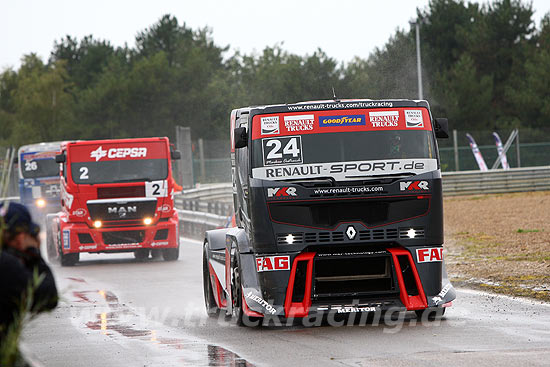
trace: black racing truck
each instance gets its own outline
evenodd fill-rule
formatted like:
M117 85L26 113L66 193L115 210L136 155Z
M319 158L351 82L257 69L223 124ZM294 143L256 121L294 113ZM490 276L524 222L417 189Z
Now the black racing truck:
M280 317L284 320L309 317L316 313L353 313L398 310L442 314L455 297L455 292L447 277L443 257L443 212L440 162L436 138L448 138L447 119L433 118L427 101L399 100L334 100L240 108L231 112L231 150L235 227L207 231L204 239L203 272L204 294L207 313L233 315L241 326L249 318Z

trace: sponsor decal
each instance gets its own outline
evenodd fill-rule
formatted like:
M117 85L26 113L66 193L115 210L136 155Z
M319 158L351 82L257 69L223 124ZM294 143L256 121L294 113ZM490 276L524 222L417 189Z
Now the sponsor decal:
M141 248L141 245L138 243L128 243L126 244L106 244L106 248L107 247L111 249L130 248Z
M84 250L92 250L97 249L97 245L83 245L79 247L79 250L83 251Z
M267 195L269 198L276 197L293 197L297 196L295 187L278 187L274 188L267 188Z
M63 230L62 236L63 246L64 249L70 249L70 230Z
M400 191L419 191L423 190L425 191L429 190L428 181L407 181L403 182L400 182Z
M307 115L284 116L284 123L285 127L288 132L292 132L309 131L314 129L314 119L315 119L313 114L305 114Z
M345 306L341 307L333 307L331 308L337 310L337 313L350 313L369 312L374 312L378 310L380 308L370 306L366 307L348 306Z
M424 126L423 122L422 111L420 110L404 110L405 115L406 127L409 128L423 128Z
M330 103L308 104L300 104L292 106L287 107L289 111L305 111L309 110L330 109L338 109L343 108L347 109L352 108L373 108L377 107L384 108L389 108L393 107L393 102L381 101L375 101L371 102L344 102Z
M319 127L336 126L352 126L365 125L366 123L365 115L343 115L339 116L319 116Z
M260 122L261 120L261 135L269 135L278 134L280 133L279 122L279 116L272 116L268 117L261 117Z
M345 232L349 240L353 240L355 237L357 233L356 228L355 230L354 226L350 225L351 226L348 226Z
M288 179L300 179L331 176L338 181L352 180L365 177L404 173L413 174L420 174L437 170L437 161L434 159L402 159L398 160L355 161L352 162L336 163L307 164L303 165L290 165L275 167L263 167L253 168L252 173L254 178L263 179L279 180Z
M303 163L302 154L302 147L301 136L288 136L290 137L270 138L262 139L262 144L264 163L265 166L273 165L292 164L298 164Z
M344 256L355 256L368 255L372 255L387 254L388 252L384 250L380 250L382 251L371 251L351 252L330 253L318 253L314 256L319 257L325 257Z
M162 206L157 209L157 211L164 212L168 212L173 208L168 204L163 204Z
M152 242L151 245L152 247L165 246L169 245L169 242L167 241L162 241L158 242Z
M68 209L71 209L73 201L74 201L74 197L73 195L68 193L63 185L61 188L61 198L64 202Z
M78 208L72 212L72 215L74 215L78 217L84 217L87 213L86 209L82 208Z
M116 206L112 207L108 207L108 214L118 214L120 219L121 218L125 218L126 217L128 213L137 213L137 206Z
M453 286L449 283L445 285L437 296L433 297L432 298L433 302L434 302L437 304L443 302L443 299L448 292L452 287Z
M290 256L266 256L264 257L256 257L257 272L273 271L290 270Z
M254 301L260 305L268 312L272 315L276 313L276 311L274 307L262 298L256 295L252 294L252 292L248 292L245 296L246 299L249 299Z
M418 263L431 262L441 262L443 258L443 248L423 248L421 249L416 249L416 251L417 259Z
M124 158L129 157L133 158L146 157L147 155L147 148L143 147L121 148L112 148L107 151L102 149L102 145L95 150L90 153L90 158L95 158L96 162L100 160L105 157L112 159L117 158Z
M366 187L343 187L323 189L314 189L314 195L340 195L355 194L372 193L376 193L383 192L384 188L381 186L370 186Z
M399 120L399 111L374 111L369 113L369 119L372 126L374 128L397 127Z

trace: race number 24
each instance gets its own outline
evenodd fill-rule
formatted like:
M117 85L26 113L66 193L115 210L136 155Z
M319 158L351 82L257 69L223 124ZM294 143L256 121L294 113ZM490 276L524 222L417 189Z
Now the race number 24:
M287 164L298 164L303 163L302 154L302 145L300 136L289 136L291 137L268 138L262 140L263 157L264 161L264 166Z

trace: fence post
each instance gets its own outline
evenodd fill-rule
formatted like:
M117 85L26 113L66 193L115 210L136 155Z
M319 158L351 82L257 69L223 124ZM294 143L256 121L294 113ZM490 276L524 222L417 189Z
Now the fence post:
M199 149L200 169L200 173L201 183L205 183L206 179L205 178L205 168L204 149L204 142L202 138L199 138L199 142L198 140L199 145Z
M516 135L516 148L517 164L518 168L521 167L520 155L520 151L519 134L519 128L518 131Z
M453 129L453 143L454 153L455 167L455 171L459 171L459 160L458 147L457 134L457 130L455 129Z

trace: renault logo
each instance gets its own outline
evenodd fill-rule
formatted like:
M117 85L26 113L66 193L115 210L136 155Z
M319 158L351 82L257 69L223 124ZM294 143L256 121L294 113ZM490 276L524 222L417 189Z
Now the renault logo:
M357 232L354 227L350 225L349 227L348 225L346 232L345 232L347 236L350 240L353 240L355 237L357 233Z

